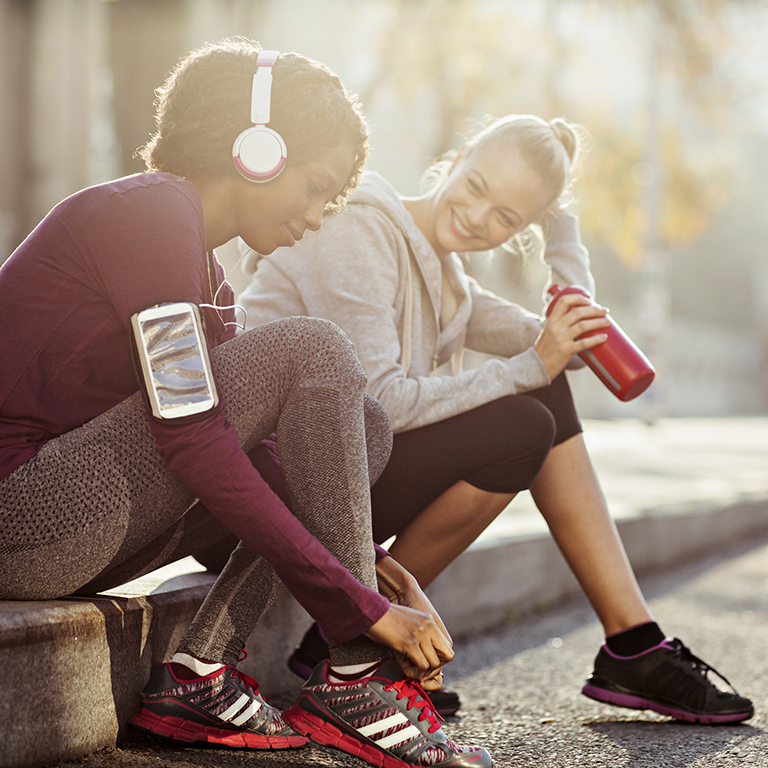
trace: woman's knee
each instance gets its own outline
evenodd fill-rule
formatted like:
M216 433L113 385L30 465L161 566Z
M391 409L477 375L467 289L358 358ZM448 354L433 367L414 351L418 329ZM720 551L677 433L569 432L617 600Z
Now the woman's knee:
M492 418L493 445L486 454L487 464L466 477L467 482L483 490L496 493L516 493L529 487L545 462L553 445L556 432L555 418L544 405L534 398L518 395L496 401L493 409L484 415Z
M388 462L392 450L393 436L390 421L383 406L367 392L364 396L364 411L369 477L371 487L381 475Z
M553 445L557 445L582 431L581 423L573 399L566 374L562 372L550 385L527 393L528 398L533 398L542 402L555 419L556 429Z
M555 418L549 409L537 399L524 395L516 395L503 398L498 401L498 411L495 415L497 425L503 428L504 433L510 437L510 443L517 448L524 446L529 454L542 454L545 459L553 445L557 430L557 426Z
M311 380L316 387L342 380L364 388L366 379L353 344L341 328L331 321L303 316L297 316L277 320L255 328L243 334L213 352L235 345L230 351L220 353L229 356L233 353L240 358L236 365L258 365L262 362L283 367L286 374L301 380ZM242 360L243 355L250 359L250 364Z

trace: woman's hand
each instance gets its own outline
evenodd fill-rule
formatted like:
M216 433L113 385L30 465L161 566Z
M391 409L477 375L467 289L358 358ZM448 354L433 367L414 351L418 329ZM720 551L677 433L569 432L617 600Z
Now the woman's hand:
M585 333L606 328L610 325L610 320L607 316L608 310L595 304L588 298L579 294L568 294L559 299L535 343L534 348L541 358L552 381L561 373L574 355L605 342L608 335L601 333L585 338L577 338Z
M452 647L453 642L441 618L413 575L403 566L391 556L385 556L376 565L377 584L379 592L388 598L390 602L410 607L431 615L438 625L441 631Z
M442 685L442 668L454 655L449 639L445 636L431 614L392 602L387 613L366 632L366 636L378 643L389 648L405 674L420 681L425 690L438 690Z
M452 640L439 615L413 576L392 557L386 556L376 564L379 591L387 597L392 604L390 611L366 633L369 637L391 648L405 674L420 680L425 690L439 690L442 686L442 665L453 658ZM389 640L379 639L375 634L385 632ZM396 606L407 610L391 611Z

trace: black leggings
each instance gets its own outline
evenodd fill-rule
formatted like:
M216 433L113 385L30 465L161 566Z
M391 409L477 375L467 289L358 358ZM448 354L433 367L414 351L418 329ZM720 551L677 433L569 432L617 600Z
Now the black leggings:
M524 394L504 397L440 422L394 435L393 449L387 466L371 491L374 540L381 543L398 534L441 494L461 479L484 491L513 494L529 488L552 448L582 431L566 377L564 372L548 386Z

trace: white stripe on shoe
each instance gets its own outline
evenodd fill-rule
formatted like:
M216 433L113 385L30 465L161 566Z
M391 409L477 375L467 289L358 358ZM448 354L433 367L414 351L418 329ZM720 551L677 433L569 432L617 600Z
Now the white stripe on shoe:
M262 703L255 699L253 699L250 705L243 713L232 720L232 724L238 726L242 725L254 716L262 708Z
M365 737L369 738L381 748L387 749L394 745L415 737L422 735L420 730L402 713L397 712L392 715L382 720L357 728L358 732ZM374 734L380 734L395 727L407 724L407 727L387 736L383 736L379 739L375 738Z
M217 716L220 719L226 722L232 721L235 725L240 725L240 718L232 719L250 702L254 700L243 692L231 706Z
M393 733L389 736L375 741L378 746L383 749L388 749L417 737L423 737L421 731L411 724L410 726L400 731Z

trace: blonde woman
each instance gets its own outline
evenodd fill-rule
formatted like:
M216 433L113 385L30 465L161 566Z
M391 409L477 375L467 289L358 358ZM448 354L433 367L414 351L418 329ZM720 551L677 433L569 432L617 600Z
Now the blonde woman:
M577 219L565 210L566 197L580 158L583 130L559 118L550 122L530 115L511 115L492 122L434 170L432 187L420 197L403 197L378 174L367 173L345 212L327 216L323 231L310 234L290 252L249 260L252 282L240 300L247 310L250 328L282 316L306 315L334 320L351 337L368 379L367 391L383 404L393 425L394 445L389 463L372 490L374 537L379 542L396 537L389 551L425 587L454 560L521 491L529 488L557 543L601 620L606 636L584 694L622 707L647 708L693 722L734 722L752 717L752 702L733 693L720 692L707 678L708 668L677 639L667 639L654 620L639 589L594 473L564 371L576 354L604 342L606 335L581 336L608 326L605 309L577 294L560 301L547 321L483 289L465 273L457 253L495 249L515 239L534 223L541 223L546 243L543 254L551 283L580 285L595 293L587 253L580 242ZM323 652L321 630L314 628L291 659L299 670ZM459 359L465 347L496 356L474 370L461 370ZM454 693L433 694L436 707L447 713L459 707ZM435 374L435 367L453 361L453 372Z

